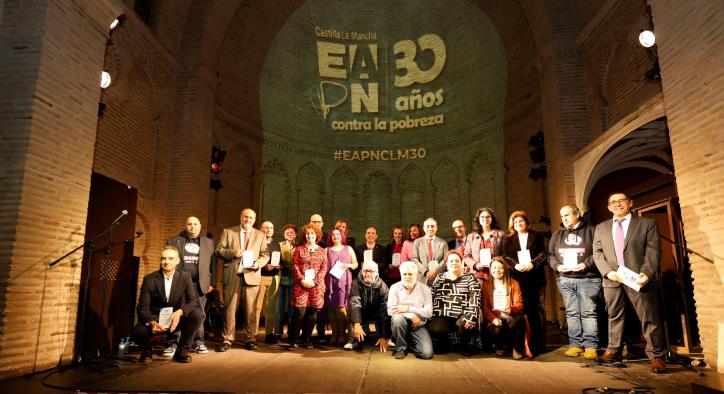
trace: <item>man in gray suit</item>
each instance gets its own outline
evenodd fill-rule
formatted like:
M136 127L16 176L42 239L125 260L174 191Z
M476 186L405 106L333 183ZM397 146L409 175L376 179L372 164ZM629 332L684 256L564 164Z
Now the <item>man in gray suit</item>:
M240 215L240 226L235 226L224 229L216 250L217 254L224 259L223 280L223 288L225 307L225 320L222 334L223 338L223 343L217 351L226 352L234 341L235 333L236 313L239 305L243 303L243 320L241 338L247 350L257 350L256 335L257 331L256 320L256 302L261 280L261 269L269 262L270 256L268 246L265 235L260 231L252 227L256 218L255 212L251 209L244 209ZM252 265L238 269L247 258Z
M663 359L666 353L664 334L660 327L659 311L656 288L657 284L652 282L658 270L661 254L659 235L656 223L652 219L638 217L631 214L632 201L625 193L614 193L608 197L608 209L613 215L613 219L602 222L596 226L593 244L593 256L596 266L603 277L603 286L609 321L609 332L608 349L596 360L601 361L621 361L621 349L624 324L626 298L631 302L642 324L642 332L646 341L646 353L651 360L650 369L653 373L662 373L667 369ZM621 265L638 274L635 282L641 287L639 292L628 286L622 284L623 278L617 271Z
M416 239L413 244L412 261L416 264L418 271L418 281L424 284L432 283L438 273L442 273L446 271L446 267L444 263L445 254L448 249L446 241L440 237L436 236L438 226L435 218L427 218L423 224L424 236ZM433 260L437 265L434 270L429 269Z

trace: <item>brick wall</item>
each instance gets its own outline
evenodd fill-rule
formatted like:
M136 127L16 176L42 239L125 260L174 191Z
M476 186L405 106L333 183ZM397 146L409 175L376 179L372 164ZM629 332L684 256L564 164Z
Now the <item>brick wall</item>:
M122 27L113 31L106 52L104 67L113 77L113 84L102 92L101 99L106 105L105 114L99 118L92 170L138 190L136 231L144 231L144 236L135 241L136 255L141 257L138 282L139 289L144 275L158 268L161 247L166 238L184 228L183 218L172 226L164 227L164 223L169 185L170 158L178 142L171 133L174 80L176 61L153 36L150 28L132 12L126 9L126 20Z
M719 351L721 334L719 328L724 320L724 301L721 296L724 273L724 225L721 219L724 215L724 150L720 149L724 142L724 72L722 66L724 62L724 3L717 1L695 0L684 2L672 0L651 0L651 4L662 75L662 83L670 137L687 246L715 260L714 265L690 254L694 282L694 291L701 339L707 364L724 373L724 362Z
M48 263L83 242L93 153L96 131L100 73L102 67L108 26L119 9L109 1L59 1L49 1L5 3L1 21L3 61L1 80L0 111L3 134L2 155L16 161L0 175L3 193L0 264L0 296L2 312L2 329L0 333L0 378L48 368L72 358L77 307L81 252L75 253L54 269L45 269ZM71 45L75 41L84 45Z

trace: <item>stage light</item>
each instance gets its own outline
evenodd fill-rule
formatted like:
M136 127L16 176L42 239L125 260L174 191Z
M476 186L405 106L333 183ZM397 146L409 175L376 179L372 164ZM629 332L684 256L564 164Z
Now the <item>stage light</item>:
M125 20L125 14L121 14L115 19L113 21L110 25L110 31L112 31L116 29L122 25Z
M112 83L112 79L110 75L106 70L102 71L101 76L100 86L103 90L104 89L108 88L111 84Z
M639 42L643 47L648 48L652 47L656 43L655 36L653 32L649 30L642 30L639 35Z

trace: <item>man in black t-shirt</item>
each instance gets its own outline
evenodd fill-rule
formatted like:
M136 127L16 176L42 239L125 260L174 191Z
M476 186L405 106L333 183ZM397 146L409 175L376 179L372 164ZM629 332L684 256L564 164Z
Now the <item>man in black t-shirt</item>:
M216 285L216 265L214 243L210 238L201 235L201 225L199 219L193 216L186 219L186 229L174 237L167 239L166 245L175 246L179 251L181 256L177 270L191 274L202 312L205 308L206 295L212 291ZM194 339L194 350L201 354L209 352L204 343L204 328L202 324ZM176 338L172 338L171 342L164 352L164 356L173 356L176 349Z

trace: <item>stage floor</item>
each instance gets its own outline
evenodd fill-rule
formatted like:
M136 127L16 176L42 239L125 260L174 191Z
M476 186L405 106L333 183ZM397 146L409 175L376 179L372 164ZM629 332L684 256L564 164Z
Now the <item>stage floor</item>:
M155 354L153 362L143 365L121 361L118 368L102 373L80 368L11 379L1 382L2 392L13 393L100 392L318 392L353 393L407 392L418 393L471 393L475 392L496 393L594 393L596 388L625 389L641 388L640 393L691 393L690 383L705 382L718 376L715 372L671 365L669 374L655 375L648 371L648 360L626 362L626 368L603 367L582 358L570 359L563 354L567 346L550 345L548 352L533 360L517 361L485 353L468 358L455 353L434 356L433 360L419 360L410 355L404 360L394 360L391 352L381 353L368 346L362 351L303 349L287 351L285 344L267 345L259 340L259 351L249 351L236 347L225 353L215 353L217 343L210 339L207 343L210 353L203 355L194 354L192 364L180 364ZM134 361L138 354L133 352L128 358Z

